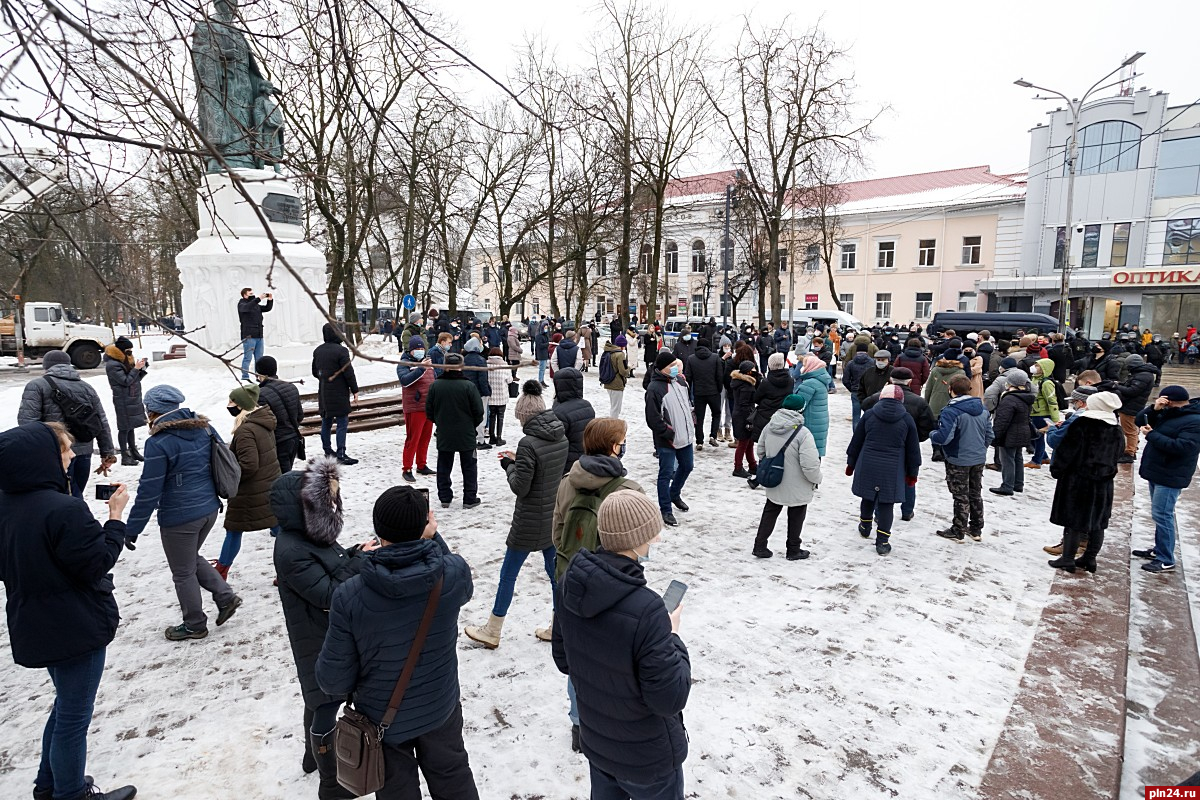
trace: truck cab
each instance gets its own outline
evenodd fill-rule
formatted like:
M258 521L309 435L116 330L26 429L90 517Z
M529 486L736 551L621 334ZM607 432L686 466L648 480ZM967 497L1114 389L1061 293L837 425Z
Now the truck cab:
M27 302L22 306L23 348L28 357L39 357L52 350L64 350L70 355L73 365L80 370L94 369L99 366L104 347L115 339L111 329L102 326L76 323L68 319L61 304L52 302ZM22 333L16 330L13 316L0 321L0 354L11 356L17 353L16 337Z

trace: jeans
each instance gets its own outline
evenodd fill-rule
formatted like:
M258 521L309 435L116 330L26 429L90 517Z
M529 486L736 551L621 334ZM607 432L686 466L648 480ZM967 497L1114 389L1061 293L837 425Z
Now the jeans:
M463 717L460 703L440 727L399 744L385 742L383 748L385 767L385 786L375 794L376 800L422 800L418 768L424 776L432 800L478 800L479 796L473 777L463 739Z
M334 417L322 415L320 435L323 448L325 455L335 454L339 457L344 457L346 453L346 440L348 421L348 415ZM335 422L337 426L336 437L336 452L331 447L331 429Z
M67 472L71 493L74 497L82 498L91 472L92 455L76 455L71 461Z
M732 393L727 389L722 389L722 407L723 411L722 420L722 428L731 428L733 415L732 406L733 402L732 397Z
M1002 447L998 449L1000 455L1002 482L1000 488L1008 491L1019 492L1023 491L1024 477L1022 452L1023 448L1019 447Z
M1175 561L1174 555L1176 540L1176 529L1175 506L1182 489L1166 487L1150 482L1149 487L1151 503L1151 515L1155 525L1155 536L1154 559L1165 565L1174 565Z
M902 517L912 515L915 509L916 498L916 487L907 485L907 482L905 486L904 498L901 504L901 511Z
M589 765L591 781L591 800L684 800L684 779L682 767L662 777L647 783L641 783L620 779L601 771L593 765Z
M504 559L502 563L496 597L493 605L492 614L498 617L505 617L512 601L517 577L530 552L509 547L506 551ZM556 586L555 576L556 556L556 548L552 546L540 551L543 557L545 569L550 579L552 592L552 597Z
M694 466L694 445L689 445L678 450L670 446L657 448L659 466L657 484L657 495L661 513L665 515L671 513L671 499L680 497L684 485Z
M242 371L241 378L243 382L249 382L249 368L252 360L256 366L258 360L262 358L264 354L264 342L263 338L247 338L242 340L243 348L243 356L241 370Z
M406 434L403 452L403 471L412 471L414 463L420 467L428 467L428 449L434 427L432 422L426 415L424 411L409 411L404 414Z
M852 431L856 429L858 423L861 416L861 400L856 392L851 392L850 395L852 415L851 414L852 426Z
M623 402L624 390L607 389L610 403L609 417L613 419L619 419L621 414Z
M451 477L456 451L437 450L436 481L439 500L444 503L450 503L454 498ZM463 503L474 503L478 498L477 469L477 461L476 450L458 452L463 480Z
M230 567L240 552L243 532L226 530L226 535L218 559L218 563L226 567ZM278 525L269 529L272 537L277 536L281 530Z
M1046 439L1044 434L1036 437L1033 441L1033 463L1040 464L1048 460L1046 449ZM1036 428L1041 429L1051 423L1049 417L1045 416L1031 416L1030 420Z
M234 593L209 562L198 554L216 521L218 511L179 526L165 526L161 528L160 538L171 572L176 593L183 615L183 622L190 630L201 630L207 628L207 617L203 609L201 589L210 592L219 609L233 600Z
M703 395L696 396L694 406L696 423L695 427L697 440L702 441L706 412L711 411L710 438L715 438L719 432L720 422L720 395Z
M545 373L550 361L547 359L545 360L539 360L538 365L538 376L539 383L545 383Z
M47 667L56 695L43 734L40 766L35 781L35 791L51 791L55 799L76 798L85 790L85 769L87 750L87 734L91 723L96 695L105 664L105 648L100 648L87 654Z

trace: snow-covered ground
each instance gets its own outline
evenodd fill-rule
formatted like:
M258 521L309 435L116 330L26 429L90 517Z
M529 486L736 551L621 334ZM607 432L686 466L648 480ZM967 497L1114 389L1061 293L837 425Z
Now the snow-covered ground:
M685 716L692 743L685 767L689 798L972 798L1006 718L1053 574L1040 548L1060 535L1046 523L1053 486L1048 471L1030 472L1021 498L1000 498L984 491L987 521L983 543L954 544L932 534L951 517L942 468L929 462L921 469L916 520L895 524L892 555L881 557L855 531L857 504L843 471L850 432L848 398L844 390L830 398L832 421L824 481L810 510L803 540L814 556L800 563L783 560L783 520L775 533L775 559L753 559L750 549L764 497L730 476L733 450L704 448L683 495L692 507L663 538L646 570L651 586L662 591L674 577L689 583L681 633L691 653L694 686ZM246 603L233 619L204 640L177 644L162 636L180 617L168 570L152 526L114 570L123 623L111 647L90 736L89 771L103 788L133 781L147 800L316 797L316 778L300 773L302 707L273 578L268 533L248 534L230 579ZM586 759L570 752L565 681L533 629L550 621L550 583L531 560L523 570L500 649L487 652L460 638L460 672L468 749L483 798L585 798L588 792ZM443 537L475 570L475 595L462 614L463 625L487 620L514 502L494 456L484 451L480 460L481 508L438 510ZM16 667L0 669L4 737L0 737L0 798L27 797L37 767L41 729L53 695L46 672ZM347 544L369 537L372 502L385 488L399 481L402 429L352 435L348 451L363 462L344 470ZM221 408L232 384L227 372L198 359L154 364L146 384L172 383L225 434L233 422ZM625 399L629 475L653 493L657 465L644 421L640 370ZM0 388L0 429L14 425L20 386ZM307 351L279 352L283 378L307 376ZM594 370L584 375L587 394L601 414L608 402ZM391 366L358 365L360 383L395 379ZM513 446L520 435L510 405L506 437ZM116 467L115 476L136 486L137 469ZM91 379L107 405L111 394L101 374ZM222 538L216 530L204 550L215 556ZM984 487L998 485L998 473L986 472ZM0 646L7 652L7 631L0 623Z

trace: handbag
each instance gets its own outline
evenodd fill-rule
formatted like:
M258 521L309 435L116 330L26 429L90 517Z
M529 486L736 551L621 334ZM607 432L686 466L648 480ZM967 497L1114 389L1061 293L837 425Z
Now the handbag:
M755 478L758 484L766 488L775 488L781 484L784 476L786 456L786 452L802 426L797 425L780 450L774 455L759 462Z
M510 399L519 397L519 391L520 387L518 381L511 381L508 385L508 391Z
M429 596L424 614L383 718L377 726L361 712L347 705L337 723L335 731L335 753L337 760L337 777L339 784L359 797L374 793L383 788L385 783L385 766L382 745L385 733L394 720L414 671L437 609L444 579L440 575Z

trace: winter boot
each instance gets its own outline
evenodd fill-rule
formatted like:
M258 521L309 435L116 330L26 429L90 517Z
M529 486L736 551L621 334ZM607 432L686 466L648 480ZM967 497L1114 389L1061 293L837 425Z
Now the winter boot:
M890 537L891 533L877 528L876 549L878 555L883 556L891 552Z
M1046 553L1056 556L1061 556L1063 551L1063 545L1061 541L1057 544L1052 546L1044 546L1043 549Z
M493 614L489 616L488 623L483 627L466 626L464 630L467 637L483 645L488 649L497 649L500 642L502 629L505 619L504 617L499 617Z
M868 539L871 537L871 532L873 525L873 519L869 518L860 518L858 526L858 532L861 537Z
M1082 557L1077 559L1075 563L1077 567L1085 570L1090 573L1096 573L1096 557L1103 544L1104 536L1103 530L1090 531L1087 541L1087 547Z
M1069 529L1064 529L1063 550L1059 558L1048 562L1051 567L1062 569L1070 573L1074 573L1076 569L1075 558L1078 543L1080 536L1080 532Z
M545 628L537 628L535 631L536 638L541 641L548 642L552 640L553 624L553 615L550 624Z
M731 443L735 443L734 442L731 429L729 426L725 426L723 430L724 432L724 440ZM733 445L736 446L736 444Z
M576 725L573 725L571 734L572 744L572 751L576 753L581 753L580 736L580 726Z
M122 466L137 466L139 462L131 455L129 453L127 449L122 449L120 452L121 461L120 462Z
M311 742L310 746L313 752L320 778L318 792L318 800L352 800L357 796L340 785L337 779L337 758L334 746L336 731L330 731L324 734L320 734L310 731Z
M33 794L34 800L53 800L53 789L46 789L40 790L35 788ZM89 775L84 775L85 791L91 790L94 784L94 778Z
M223 580L228 581L228 577L230 566L223 564L216 560L212 560L210 563Z
M318 767L312 748L312 737L310 733L313 721L315 715L315 711L306 707L304 711L304 734L303 738L304 744L304 753L302 761L302 770L306 775L317 771Z
M748 478L752 477L751 473L747 471L741 467L736 467L732 473L732 476L736 478L748 479Z
M144 462L144 458L137 448L136 443L131 442L129 446L129 452L130 456L138 462Z
M718 439L714 436L710 435L708 442L711 447L715 448L719 446Z

